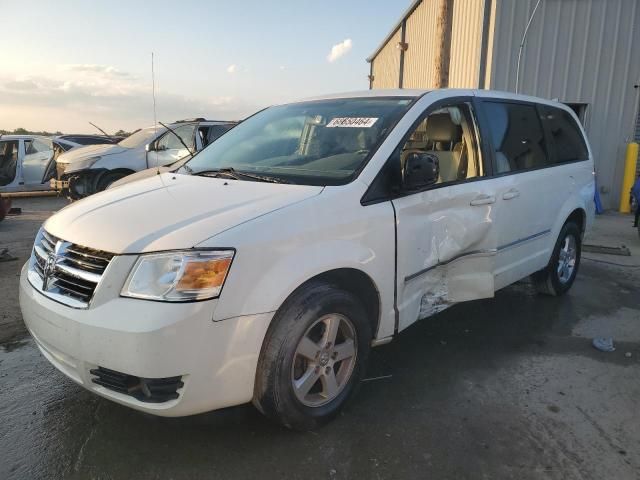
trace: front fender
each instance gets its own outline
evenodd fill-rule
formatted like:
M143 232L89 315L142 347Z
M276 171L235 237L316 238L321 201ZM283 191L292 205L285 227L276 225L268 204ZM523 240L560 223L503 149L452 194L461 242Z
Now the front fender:
M92 168L112 170L123 169L135 171L139 171L147 168L146 159L146 151L137 149L136 150L113 154L104 156L92 166Z
M358 203L350 209L349 202L333 202L325 197L325 201L305 201L261 217L223 233L197 246L204 247L234 247L236 253L214 314L214 320L221 320L241 315L276 311L293 291L306 281L318 275L335 269L348 268L359 270L370 278L378 291L380 299L380 324L377 337L393 335L395 321L394 305L395 255L395 240L392 208L389 202L363 207Z

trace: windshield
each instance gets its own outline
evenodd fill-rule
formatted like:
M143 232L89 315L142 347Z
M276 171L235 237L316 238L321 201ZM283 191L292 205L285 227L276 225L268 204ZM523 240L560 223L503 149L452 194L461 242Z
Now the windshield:
M118 143L119 146L126 148L137 148L143 146L152 141L155 137L157 132L161 133L166 129L162 128L149 127L140 130L134 133L128 137Z
M178 172L195 174L231 168L238 172L245 172L274 178L289 182L313 185L337 185L349 182L375 151L395 124L410 106L411 98L370 98L336 99L301 103L272 107L260 112L241 123L204 149Z

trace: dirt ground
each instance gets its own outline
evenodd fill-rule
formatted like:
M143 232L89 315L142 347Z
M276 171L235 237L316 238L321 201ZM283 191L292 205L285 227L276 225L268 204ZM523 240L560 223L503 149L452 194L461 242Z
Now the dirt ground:
M0 478L190 479L211 478L397 479L430 478L473 479L640 479L640 267L640 242L627 217L612 215L600 218L590 243L625 243L634 252L630 258L585 254L575 286L564 298L538 297L526 281L502 290L494 298L459 305L409 328L390 344L373 350L368 376L359 393L345 413L317 433L293 433L267 421L249 405L185 418L160 418L136 412L86 392L56 371L40 354L24 331L17 301L18 272L29 253L38 224L66 202L53 198L16 201L24 213L0 223L0 245L8 246L19 261L0 264L0 331L4 340L0 343ZM613 336L617 351L605 354L590 346L594 336Z
M12 206L22 208L22 214L8 217L0 223L0 249L9 248L10 253L18 259L10 262L0 262L0 342L9 340L17 336L24 335L25 330L18 304L18 283L20 271L23 265L29 259L34 238L39 228L46 219L56 211L68 204L67 199L56 197L34 197L32 198L19 198L13 199Z

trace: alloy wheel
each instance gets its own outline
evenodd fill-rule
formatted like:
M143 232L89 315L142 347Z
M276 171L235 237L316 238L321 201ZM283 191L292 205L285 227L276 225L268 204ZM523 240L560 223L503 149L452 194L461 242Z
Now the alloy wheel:
M557 271L559 281L563 284L567 283L571 278L575 269L577 254L577 243L575 238L572 234L568 234L564 239L561 245L559 252Z
M326 404L336 398L348 383L356 363L357 351L357 340L353 323L346 317L339 314L329 314L320 318L309 327L299 342L295 352L291 375L293 390L297 399L304 405L310 407L318 407Z

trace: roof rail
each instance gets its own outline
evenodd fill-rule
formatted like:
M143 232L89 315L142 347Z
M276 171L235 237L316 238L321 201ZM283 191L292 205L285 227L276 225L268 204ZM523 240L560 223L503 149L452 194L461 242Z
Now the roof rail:
M199 122L208 121L204 118L200 117L195 117L197 118L191 118L180 120L175 121L174 123L182 123L195 122Z

